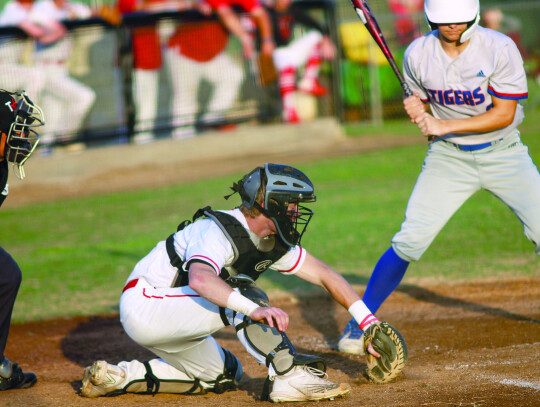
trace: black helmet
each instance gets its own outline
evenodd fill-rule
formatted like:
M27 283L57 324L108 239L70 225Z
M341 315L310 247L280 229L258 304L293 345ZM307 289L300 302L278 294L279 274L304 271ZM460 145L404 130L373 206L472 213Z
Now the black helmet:
M24 91L16 93L0 90L0 136L1 134L0 148L3 152L3 157L18 170L17 176L22 179L25 176L23 166L26 161L35 149L39 141L39 135L33 128L44 125L43 113L40 107L33 103L28 97ZM20 97L16 102L13 95Z
M307 176L296 168L286 165L266 163L264 167L258 167L243 177L239 182L234 184L231 188L235 192L239 192L243 204L247 209L256 208L273 221L280 237L287 245L292 246L298 245L313 214L311 210L299 204L303 202L314 202L316 198L313 185ZM257 195L262 184L264 188L264 207L256 201ZM298 210L294 214L287 211L290 203L298 204Z

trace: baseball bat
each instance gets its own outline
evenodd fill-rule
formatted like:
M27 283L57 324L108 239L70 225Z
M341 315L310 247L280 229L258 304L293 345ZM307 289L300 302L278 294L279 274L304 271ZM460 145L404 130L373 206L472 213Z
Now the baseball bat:
M394 58L388 46L376 19L367 1L365 0L350 0L357 14L362 22L385 56L400 83L401 86L406 97L412 96L413 94L408 84L406 83L402 74L396 63Z
M367 1L365 0L350 0L357 14L376 43L384 54L401 85L405 97L414 96L408 84L405 81L400 69L397 65L393 56L388 46L376 19ZM433 136L429 136L428 139L429 143L437 137Z

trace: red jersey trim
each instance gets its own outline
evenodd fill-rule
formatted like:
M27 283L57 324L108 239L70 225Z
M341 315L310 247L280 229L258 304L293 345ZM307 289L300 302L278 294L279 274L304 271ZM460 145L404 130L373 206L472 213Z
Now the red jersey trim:
M528 98L528 92L520 93L512 94L514 93L503 93L495 91L490 85L488 88L488 93L489 93L497 97L505 99L523 99Z
M281 273L285 273L293 271L298 265L302 257L303 249L300 245L300 252L298 258L296 262L292 268L288 270L277 270Z
M142 294L147 298L152 299L152 298L157 299L172 298L191 297L200 297L200 295L191 295L187 294L175 295L166 295L162 296L148 295L146 292L146 288L143 288L143 290Z

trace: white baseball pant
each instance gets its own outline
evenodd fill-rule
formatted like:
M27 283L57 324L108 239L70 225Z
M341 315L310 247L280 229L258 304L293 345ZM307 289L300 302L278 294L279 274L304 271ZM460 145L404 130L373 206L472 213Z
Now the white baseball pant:
M219 307L203 298L188 287L154 288L141 277L134 288L124 291L120 301L120 320L127 334L138 344L148 349L160 358L151 360L152 370L155 376L163 380L190 380L199 379L204 388L212 387L206 383L216 379L224 371L224 356L220 346L211 335L226 326L220 316ZM127 370L127 383L143 379L146 371L141 362L135 360L130 362L122 362L118 364ZM238 338L245 348L261 364L265 364L265 358L259 354L249 345L244 336L244 330L239 330ZM226 316L230 324L235 326L242 322L244 315L238 314L232 319L233 311L226 309ZM274 370L270 367L269 374L275 374Z
M465 201L481 188L487 190L502 201L513 211L523 224L525 236L536 245L535 252L540 256L540 175L528 152L528 147L522 144L518 130L507 136L499 143L478 151L460 151L450 143L441 140L431 143L420 174L409 200L401 230L392 238L392 246L400 257L408 261L418 260L423 254L446 223Z
M276 48L273 53L273 58L274 64L278 72L286 68L293 67L297 69L305 65L317 46L322 40L322 34L317 31L310 31L298 39L292 41L289 45Z
M224 113L231 108L236 98L243 79L243 70L236 61L223 51L210 61L204 62L198 62L183 56L174 49L167 49L165 53L171 80L173 96L171 111L174 127L185 126L194 126L198 109L198 92L200 83L202 79L209 81L213 87L213 92L208 106L206 118L216 120L223 117Z

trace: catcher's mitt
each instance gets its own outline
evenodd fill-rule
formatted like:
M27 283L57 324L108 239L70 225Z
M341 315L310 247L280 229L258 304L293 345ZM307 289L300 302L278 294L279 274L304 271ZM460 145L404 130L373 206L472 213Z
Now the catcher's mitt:
M367 375L369 380L374 383L381 384L390 382L397 378L403 370L406 364L408 356L408 352L406 343L403 337L396 329L386 322L376 322L369 326L364 332L364 347L365 351L368 356L367 369ZM373 348L381 355L380 359L367 352L368 343L372 343Z

